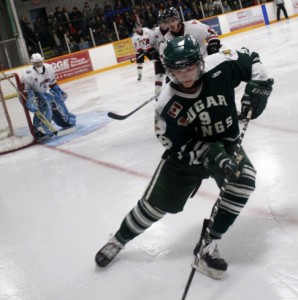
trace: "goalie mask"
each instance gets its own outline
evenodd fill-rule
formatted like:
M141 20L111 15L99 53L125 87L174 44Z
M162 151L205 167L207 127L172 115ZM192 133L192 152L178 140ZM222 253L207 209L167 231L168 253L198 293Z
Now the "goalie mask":
M163 55L163 61L168 75L174 83L180 84L184 84L181 76L177 76L178 74L183 72L188 73L185 79L186 80L195 82L200 76L204 67L204 63L202 57L200 53L200 47L197 41L190 35L186 34L185 36L176 37L176 38L168 40L165 47Z
M43 65L44 57L40 56L42 55L38 53L34 53L34 55L33 53L30 60L33 66L37 72L37 73L42 74L44 71Z

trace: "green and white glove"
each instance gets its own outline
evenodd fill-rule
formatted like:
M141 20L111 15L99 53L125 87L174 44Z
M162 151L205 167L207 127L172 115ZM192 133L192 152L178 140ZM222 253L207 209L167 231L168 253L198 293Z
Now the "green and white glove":
M239 154L235 160L231 155L227 154L222 143L213 143L209 147L200 159L203 164L205 168L217 174L224 176L229 173L233 177L238 177L241 175L244 165L243 159L242 161L243 156L240 155Z

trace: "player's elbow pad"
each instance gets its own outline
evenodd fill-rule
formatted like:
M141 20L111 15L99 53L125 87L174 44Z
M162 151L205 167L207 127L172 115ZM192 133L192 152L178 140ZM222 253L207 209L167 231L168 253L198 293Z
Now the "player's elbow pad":
M211 40L210 40L207 46L207 51L208 55L209 55L219 52L220 46L221 48L220 40L218 39L213 39Z

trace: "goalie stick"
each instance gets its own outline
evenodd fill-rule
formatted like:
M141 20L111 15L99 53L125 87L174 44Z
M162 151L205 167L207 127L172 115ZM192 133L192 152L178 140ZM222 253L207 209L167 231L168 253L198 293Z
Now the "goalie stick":
M222 186L221 186L219 195L212 209L208 225L204 232L202 232L201 236L198 242L195 247L194 251L195 255L195 259L192 265L192 269L187 282L182 298L182 300L185 300L190 286L196 270L195 265L199 265L198 264L201 258L201 255L207 239L212 228L220 203L225 192L226 187L229 181L231 174L227 173L224 179ZM236 148L233 154L233 158L236 159L239 152L241 148L242 141L243 139L252 114L252 109L250 109L245 120Z
M115 113L111 112L108 112L107 116L113 119L119 120L123 120L127 118L136 112L144 106L153 100L157 98L156 96L153 96L150 98L142 104L135 109L129 113L125 115L119 115Z
M38 109L35 113L36 115L42 123L46 126L48 130L54 134L56 136L60 136L65 135L71 133L75 131L75 127L71 127L60 131L53 126L39 110ZM2 72L2 74L16 90L22 97L23 99L27 99L26 98L22 91L20 91L20 90L4 72Z

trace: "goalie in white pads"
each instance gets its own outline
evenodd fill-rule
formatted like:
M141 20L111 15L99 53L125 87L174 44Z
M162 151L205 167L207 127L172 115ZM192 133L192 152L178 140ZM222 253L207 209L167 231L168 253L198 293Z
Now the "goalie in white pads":
M106 267L118 254L126 244L141 234L152 225L164 217L168 213L177 213L182 211L188 199L199 187L203 181L209 178L214 180L219 188L229 173L229 181L226 186L213 223L212 228L208 228L207 235L200 257L199 263L194 266L200 271L214 278L221 278L228 267L227 263L219 254L217 243L228 230L237 218L244 207L255 188L256 172L242 146L236 159L234 155L240 134L237 115L234 89L242 82L246 82L245 96L242 100L242 111L246 116L252 108L252 119L256 118L263 113L272 90L273 80L268 78L258 54L244 49L240 51L227 50L207 56L203 60L198 42L188 34L169 40L167 40L163 60L166 70L172 81L166 85L159 97L155 112L155 133L160 143L164 146L165 150L153 176L143 195L132 210L125 216L116 234L97 253L95 259L98 267Z
M54 121L59 126L63 128L71 127L76 124L76 116L69 112L65 104L65 100L67 99L67 94L60 87L57 82L54 69L50 64L44 62L44 58L38 53L33 53L30 60L32 64L22 75L21 81L24 86L24 94L27 95L26 106L29 111L35 114L33 120L33 124L36 137L41 138L45 136L53 136L53 132L49 128L35 113L39 111L49 122Z

